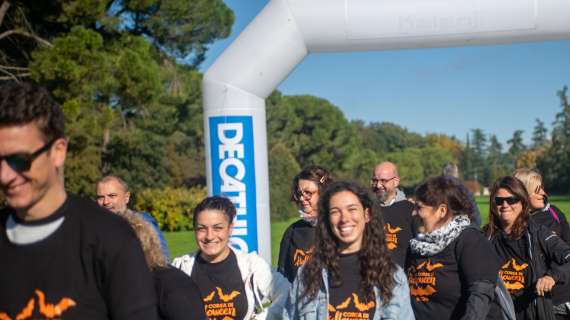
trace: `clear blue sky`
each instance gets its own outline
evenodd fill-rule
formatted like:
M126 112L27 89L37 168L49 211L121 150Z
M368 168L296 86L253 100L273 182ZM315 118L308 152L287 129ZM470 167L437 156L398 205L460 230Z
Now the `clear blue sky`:
M366 121L390 121L418 133L443 133L455 136L464 142L467 133L473 128L481 128L487 133L495 133L504 144L518 128L525 131L525 141L529 142L536 118L542 119L549 129L556 113L560 111L560 102L555 92L565 85L570 85L570 41L562 41L492 46L396 51L310 54L278 88L285 95L309 94L325 98L340 108L348 119L360 119ZM266 4L269 0L225 0L226 4L235 12L236 20L230 38L215 43L209 48L207 59L201 68L204 72Z

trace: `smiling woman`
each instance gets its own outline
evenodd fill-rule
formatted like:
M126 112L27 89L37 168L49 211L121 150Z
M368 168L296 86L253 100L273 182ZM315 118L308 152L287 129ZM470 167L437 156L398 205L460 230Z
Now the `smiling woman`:
M500 274L508 289L513 299L517 320L554 319L554 313L550 293L553 288L557 283L566 281L570 270L570 265L567 261L570 257L570 246L544 226L540 225L529 219L529 213L531 205L527 191L522 182L516 178L507 176L498 179L493 186L490 199L490 212L489 223L486 227L486 232L489 237L496 252L501 259L501 269ZM559 268L556 264L563 265Z
M314 253L296 277L283 317L287 319L365 319L413 319L413 313L411 309L408 285L402 269L391 260L386 246L382 218L379 204L368 190L354 183L341 181L330 184L324 191L319 200L315 245Z
M279 273L271 270L270 265L255 253L244 253L230 247L229 242L233 227L233 222L236 215L236 209L229 199L218 196L212 196L204 199L194 210L194 224L196 241L199 248L198 252L187 254L174 259L172 264L186 273L194 280L199 287L204 304L207 318L220 318L236 320L256 318L264 319L265 315L281 315L282 307L290 286L289 282Z
M424 232L411 240L406 269L410 286L410 292L416 319L492 319L496 320L503 319L499 305L495 303L494 291L500 266L499 261L490 244L478 228L472 225L473 206L468 195L457 179L441 176L428 179L416 188L416 210L423 223Z

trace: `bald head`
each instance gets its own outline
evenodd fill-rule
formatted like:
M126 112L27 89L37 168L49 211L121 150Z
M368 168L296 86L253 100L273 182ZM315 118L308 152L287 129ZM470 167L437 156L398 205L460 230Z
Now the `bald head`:
M383 203L389 203L395 198L397 189L399 185L400 179L397 171L397 167L394 163L386 161L387 162L382 162L377 165L374 170L371 181L372 190L375 192L379 199Z
M130 193L127 185L121 178L114 176L106 176L97 183L97 202L102 206L110 210L115 213L121 213L127 210L127 206L130 199Z

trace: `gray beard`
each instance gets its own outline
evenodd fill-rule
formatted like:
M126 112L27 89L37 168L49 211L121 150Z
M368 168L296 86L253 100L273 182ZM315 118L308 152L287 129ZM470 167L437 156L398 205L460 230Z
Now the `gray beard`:
M390 197L390 193L386 191L387 192L377 191L376 194L378 198L378 199L381 203L385 203Z

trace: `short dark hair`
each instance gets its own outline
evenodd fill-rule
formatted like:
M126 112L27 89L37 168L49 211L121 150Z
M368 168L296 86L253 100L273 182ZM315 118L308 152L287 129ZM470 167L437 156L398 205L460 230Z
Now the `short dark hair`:
M24 125L35 122L43 136L45 142L64 137L65 118L60 106L45 88L32 83L11 82L0 83L0 126L7 126Z
M227 217L230 224L232 223L236 215L236 209L234 205L228 198L220 196L212 196L204 199L196 206L193 212L193 223L195 227L197 218L200 213L206 210L219 210Z
M434 207L444 204L448 207L448 216L465 215L471 218L475 209L465 187L460 184L461 182L453 177L437 176L428 179L417 187L415 192L416 200L421 202L429 206Z

